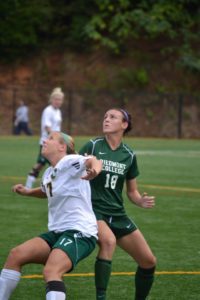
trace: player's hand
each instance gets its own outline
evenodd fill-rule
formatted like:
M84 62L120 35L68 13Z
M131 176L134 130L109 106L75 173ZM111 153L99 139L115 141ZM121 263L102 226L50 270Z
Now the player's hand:
M142 197L141 198L141 207L146 208L153 208L155 205L155 197L153 196L148 196L148 195L147 193L143 193Z
M86 175L85 175L80 178L87 180L91 180L95 178L98 174L96 170L94 169L89 168L87 169L86 170Z
M17 184L12 187L12 191L17 193L21 195L28 195L30 189L26 188L23 184Z

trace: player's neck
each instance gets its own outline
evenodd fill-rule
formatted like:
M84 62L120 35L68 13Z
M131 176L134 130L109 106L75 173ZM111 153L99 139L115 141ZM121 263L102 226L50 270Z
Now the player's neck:
M112 150L114 150L118 148L121 143L122 139L122 136L118 134L109 134L105 136L105 137L107 141L107 142Z
M67 155L62 153L63 154L58 153L60 154L55 154L52 158L51 156L51 160L50 158L49 160L51 164L51 166L55 167L58 162L65 156Z

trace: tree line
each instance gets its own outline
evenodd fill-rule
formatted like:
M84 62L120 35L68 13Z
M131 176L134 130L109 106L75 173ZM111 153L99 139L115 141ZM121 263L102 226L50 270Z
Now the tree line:
M103 47L109 50L112 54L119 55L123 55L129 48L132 41L138 42L142 39L154 43L160 39L166 41L162 44L160 52L173 54L179 63L194 71L200 72L199 40L200 24L200 4L199 0L97 0L8 0L0 2L0 60L6 62L14 62L26 57L40 53L44 53L54 50L60 50L69 49L75 51L90 51L99 47Z

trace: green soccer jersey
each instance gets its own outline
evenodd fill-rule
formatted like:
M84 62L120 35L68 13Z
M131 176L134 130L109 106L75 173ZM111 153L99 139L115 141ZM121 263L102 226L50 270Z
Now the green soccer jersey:
M100 138L93 139L83 146L79 152L82 155L86 154L91 154L102 160L103 164L103 168L101 173L97 177L90 181L91 185L93 209L95 211L106 215L113 216L125 215L125 212L122 195L122 192L125 180L129 180L135 178L139 173L135 154L126 144L122 143L120 145L116 150L112 150L104 137L98 137Z

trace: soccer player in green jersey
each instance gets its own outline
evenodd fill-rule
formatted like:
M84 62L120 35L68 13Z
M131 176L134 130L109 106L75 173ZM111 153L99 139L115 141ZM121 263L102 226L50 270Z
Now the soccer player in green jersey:
M145 193L141 195L137 187L136 178L139 174L136 157L135 153L125 144L122 141L124 134L131 130L131 116L126 110L114 108L106 111L103 122L103 129L104 137L93 139L83 146L79 153L86 155L93 155L102 160L103 164L102 172L90 182L92 191L92 202L94 211L98 221L98 241L99 249L95 265L95 273L96 299L106 300L106 291L111 271L111 263L116 244L131 256L136 262L138 266L135 278L135 300L143 300L147 298L153 282L156 262L156 259L141 232L136 225L126 214L123 203L122 192L125 181L127 188L127 195L131 202L143 208L153 208L155 200L153 196L149 196Z

